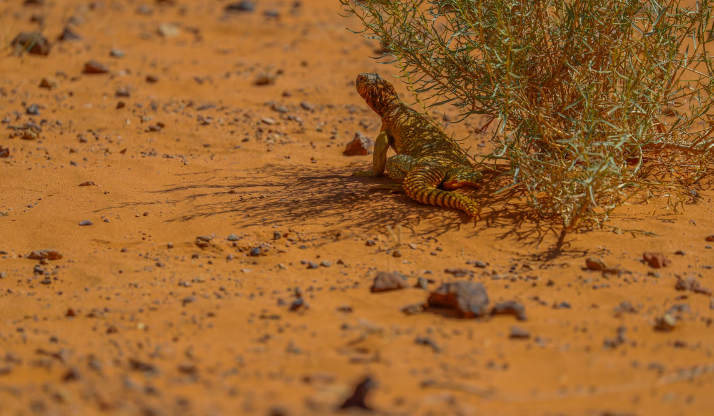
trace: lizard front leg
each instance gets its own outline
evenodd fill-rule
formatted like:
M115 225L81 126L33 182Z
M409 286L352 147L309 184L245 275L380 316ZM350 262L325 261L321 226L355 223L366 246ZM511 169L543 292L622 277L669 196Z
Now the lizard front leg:
M404 188L407 195L411 198L424 204L449 207L461 210L472 216L478 215L478 205L470 198L464 195L439 189L437 187L444 179L448 170L440 165L438 160L431 160L426 158L418 161L416 165L406 176L404 180Z
M405 191L402 184L407 174L413 169L416 164L416 160L408 155L402 154L400 155L395 155L387 159L386 168L390 178L398 184L377 185L370 188L370 190L388 190L392 193L400 193Z
M371 177L372 176L382 176L386 167L387 157L386 157L389 146L389 140L386 131L382 131L375 140L373 156L373 168L369 171L362 171L354 172L353 176Z

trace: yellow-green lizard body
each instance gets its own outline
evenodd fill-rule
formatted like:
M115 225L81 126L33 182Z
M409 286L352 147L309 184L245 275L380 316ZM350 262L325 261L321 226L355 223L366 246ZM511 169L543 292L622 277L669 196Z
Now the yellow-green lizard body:
M354 173L359 176L382 176L386 168L391 179L402 184L405 192L409 197L424 204L449 207L461 210L474 217L478 212L478 206L474 200L464 195L452 191L466 185L475 186L482 176L469 162L467 154L447 135L423 116L410 108L400 100L393 86L377 74L364 73L357 76L357 90L367 103L382 119L382 129L375 142L373 158L373 167L371 171ZM390 146L397 154L387 159L386 155ZM439 185L447 190L438 189Z

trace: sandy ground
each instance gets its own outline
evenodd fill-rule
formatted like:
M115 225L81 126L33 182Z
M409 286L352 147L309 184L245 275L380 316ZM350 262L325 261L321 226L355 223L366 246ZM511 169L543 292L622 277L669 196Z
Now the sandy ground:
M391 183L387 178L353 178L351 172L369 167L371 156L345 156L341 153L357 131L374 138L381 122L354 91L354 78L361 72L391 73L371 59L377 45L348 32L344 27L358 28L356 21L339 17L338 1L257 1L255 11L226 13L224 1L40 1L0 1L0 145L10 151L0 164L0 415L65 414L319 415L335 413L362 380L365 410L345 410L390 415L705 415L714 409L714 300L714 251L705 238L714 233L711 181L703 181L681 212L667 211L665 200L621 208L606 228L561 235L559 224L536 218L519 199L495 198L470 190L484 208L476 220L456 211L419 205L403 195L369 191L369 186ZM404 306L423 303L432 291L448 281L482 282L492 303L516 300L525 310L525 321L511 315L462 320L434 309L410 315L401 311ZM15 55L9 43L20 32L40 28L52 43L49 55ZM410 288L373 294L369 287L379 271L402 273ZM657 270L641 261L645 252L662 252L672 263ZM487 148L486 137L472 135L463 144L477 154ZM56 249L61 260L28 259L32 250ZM584 269L589 256L605 260L612 273ZM447 123L446 131L458 138L469 136L469 126ZM109 70L102 74L83 74L84 65L93 59ZM697 278L699 290L676 290L678 279ZM77 40L56 40L66 25L81 37ZM30 122L40 125L42 131L16 129ZM385 227L401 232L401 246ZM260 77L273 83L255 85Z

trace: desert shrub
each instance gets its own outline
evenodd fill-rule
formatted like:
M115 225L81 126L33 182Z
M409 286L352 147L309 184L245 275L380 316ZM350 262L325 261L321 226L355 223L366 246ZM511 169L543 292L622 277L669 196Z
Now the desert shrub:
M527 195L531 206L546 216L560 216L569 229L581 221L599 222L608 218L612 210L637 195L643 198L666 196L672 209L682 205L689 188L704 175L714 149L714 121L708 113L712 105L711 0L700 0L691 7L684 7L679 0L644 1L638 0L340 0L347 15L355 15L365 27L354 31L379 42L384 50L380 62L392 64L426 113L429 108L450 104L460 109L459 122L475 115L491 122L494 152L480 156L480 163L502 170L510 178L506 189L520 187Z

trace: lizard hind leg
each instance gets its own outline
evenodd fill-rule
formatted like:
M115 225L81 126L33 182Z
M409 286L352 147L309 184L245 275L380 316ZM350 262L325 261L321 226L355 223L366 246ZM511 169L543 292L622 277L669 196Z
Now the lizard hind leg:
M465 186L477 187L482 177L481 172L475 170L469 166L462 166L450 170L446 175L443 184L444 189L451 190L455 190Z
M429 205L450 207L461 210L472 216L477 216L479 209L475 201L468 197L458 193L446 191L436 188L445 177L447 173L443 167L439 166L438 162L420 161L408 174L404 180L404 185L405 193L411 198L421 203Z
M402 154L393 156L387 159L386 168L391 179L398 183L403 183L403 182L407 175L417 164L415 159L408 155Z

